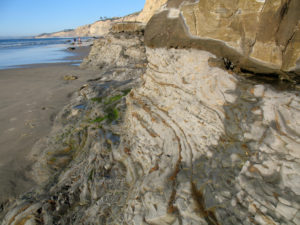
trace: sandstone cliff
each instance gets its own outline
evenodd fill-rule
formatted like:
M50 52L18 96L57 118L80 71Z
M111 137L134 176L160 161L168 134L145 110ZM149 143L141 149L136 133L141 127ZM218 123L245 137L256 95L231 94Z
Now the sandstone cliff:
M82 26L76 28L76 29L68 31L63 31L46 34L42 34L37 36L37 38L41 38L62 37L83 37L102 36L108 33L114 23L127 22L138 22L146 24L152 16L155 13L159 10L162 5L166 3L167 0L146 0L144 8L141 12L134 13L120 18L109 19L95 22L95 23Z
M191 1L169 0L165 6L151 18L145 29L145 47L143 33L138 25L119 24L112 33L96 41L89 55L82 64L82 68L99 69L99 78L90 81L75 93L70 104L66 106L57 118L52 135L47 142L41 142L36 147L37 152L43 150L35 160L33 175L41 184L41 188L28 193L17 201L2 206L3 224L152 224L201 224L205 225L232 224L300 224L300 99L297 66L287 69L283 66L285 62L291 65L298 59L299 43L297 36L299 19L294 10L298 1L251 1L236 0L232 6L230 1ZM253 20L246 22L245 18L263 18L253 26L274 18L283 11L286 19L286 33L269 37L262 42L259 36L267 35L262 27L259 31L246 28ZM266 53L264 64L248 52L246 42L237 40L250 38L255 33L259 50ZM282 56L280 67L275 67L267 49L272 46L275 54L280 43L287 48L291 48L290 53ZM288 36L293 28L295 34L287 41L279 35ZM238 6L238 12L234 17L230 10ZM208 20L207 24L202 23L202 16ZM215 14L215 22L211 16L202 13ZM291 81L281 81L281 75ZM275 6L275 10L267 9L271 5ZM240 70L252 70L246 73ZM238 29L233 24L239 24Z
M117 21L117 19L115 20L107 19L109 20L98 21L92 24L90 24L78 27L76 29L69 31L53 32L55 33L44 34L36 36L38 38L43 38L62 37L87 37L98 36L102 36L108 33L110 28L113 21Z
M296 0L275 0L251 1L237 0L231 1L209 0L197 1L191 0L185 1L173 0L168 2L167 5L159 14L154 15L149 23L145 38L146 44L152 47L159 47L194 48L209 51L220 57L227 58L233 63L245 70L260 73L266 73L270 74L283 72L281 77L287 79L300 74L300 48L299 44L300 26L300 1Z
M147 23L153 15L153 14L157 13L160 9L167 1L168 0L146 0L145 5L142 11L137 17L136 21Z

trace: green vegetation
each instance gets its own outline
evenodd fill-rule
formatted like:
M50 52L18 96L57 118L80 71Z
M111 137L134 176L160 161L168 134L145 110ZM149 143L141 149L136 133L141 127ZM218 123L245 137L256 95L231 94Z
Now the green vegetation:
M122 95L116 95L114 96L109 98L105 100L104 104L106 105L110 104L119 100L124 96Z
M126 89L121 91L123 93L114 96L105 98L105 99L101 97L97 97L91 98L91 102L92 101L105 104L104 108L106 108L104 112L105 112L105 116L100 116L89 120L90 123L100 123L104 121L105 120L110 123L118 119L119 117L119 112L117 108L115 108L116 104L116 102L123 98L122 97L127 95L131 90L132 89Z
M125 89L127 90L122 90L123 96L125 96L132 90L130 89Z
M127 95L131 90L132 89L126 89L121 91L122 93L122 95L120 94L110 97L108 97L104 99L101 97L97 97L91 98L91 102L92 101L99 103L102 103L103 101L104 105L108 105L117 101L121 99L122 97Z
M92 120L89 122L95 123L99 123L105 120L106 118L107 120L107 116L103 116L105 117L97 117L93 120Z
M109 107L109 108L105 110L106 115L102 117L96 117L96 118L89 121L91 123L99 123L107 119L108 122L110 123L119 118L119 111L115 108Z
M109 108L106 110L107 116L107 118L109 122L111 122L118 119L119 117L119 113L117 109L115 108Z
M101 103L102 101L102 97L95 97L90 100L96 102Z

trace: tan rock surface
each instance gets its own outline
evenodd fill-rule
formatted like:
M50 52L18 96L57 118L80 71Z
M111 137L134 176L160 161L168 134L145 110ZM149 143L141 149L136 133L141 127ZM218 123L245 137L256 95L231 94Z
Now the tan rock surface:
M4 216L3 224L16 224L20 221L30 223L32 218L50 224L107 224L202 225L300 224L300 100L299 91L283 87L283 82L274 83L242 77L220 65L220 58L227 58L243 68L262 73L278 73L287 70L297 71L299 31L297 8L299 1L272 1L212 0L192 1L170 0L147 24L145 37L148 47L144 49L141 33L114 33L96 41L89 55L81 66L100 70L99 78L91 80L75 94L69 106L65 107L56 121L56 126L46 144L41 155L37 155L34 178L46 181L52 172L56 170L56 176L41 190L36 190L3 209L9 211Z
M58 37L72 37L97 36L102 36L108 33L111 27L112 21L113 20L105 20L103 21L99 21L95 22L95 23L77 27L77 28L71 31L66 31L58 32L47 34L37 36L37 38L41 38Z
M75 29L71 31L64 31L47 34L37 36L38 38L61 37L71 37L98 36L103 36L107 34L111 28L114 23L131 22L140 22L146 24L152 16L154 13L158 12L162 5L163 5L168 1L166 0L146 0L146 2L144 8L141 12L131 14L120 18L104 20L102 21L98 21L92 24L90 24L78 27Z
M85 65L95 67L101 65L98 78L91 80L74 94L70 104L59 113L53 130L47 141L36 144L33 177L40 182L47 181L47 185L28 193L17 201L3 206L4 212L2 225L42 221L46 224L187 224L191 225L222 224L228 225L237 224L249 225L254 224L299 224L300 198L299 168L300 162L299 142L300 138L300 123L299 118L300 99L298 91L278 90L268 84L255 82L224 70L209 63L215 56L208 52L195 49L186 49L146 48L148 64L146 72L143 67L146 58L140 42L143 39L135 34L115 33L97 41ZM113 114L107 109L118 109L117 113Z
M153 15L154 14L159 11L159 9L168 1L166 0L146 0L144 7L142 11L137 17L137 21L147 23Z
M134 22L128 21L130 22L119 22L113 23L111 27L111 31L114 33L123 32L144 32L145 25L142 23L138 22Z
M272 73L280 71L292 72L298 72L300 55L299 40L300 6L300 2L296 0L284 1L285 0L247 1L241 0L227 1L213 0L191 1L178 1L170 0L163 12L153 17L148 25L148 32L145 38L146 42L149 46L192 47L210 51L219 56L228 58L236 64L244 68L255 72Z
M130 192L127 210L125 214L129 224L164 224L297 224L297 213L299 213L299 202L300 178L298 173L300 162L299 140L300 136L299 106L300 98L296 91L278 91L269 85L242 79L219 68L209 66L208 61L213 55L207 52L198 50L154 49L147 48L148 69L143 76L143 86L133 90L127 98L127 109L124 129L127 133L124 142L131 153L126 157L121 157L128 170L128 182L133 184Z
M106 67L110 67L116 65L120 67L125 67L131 63L135 61L146 61L145 52L145 48L143 44L143 39L139 36L134 35L128 36L131 38L125 38L127 35L117 34L112 35L110 34L104 37L94 41L93 47L90 52L87 58L85 58L80 66L81 68L85 68L102 69ZM116 35L121 35L122 38L120 38Z

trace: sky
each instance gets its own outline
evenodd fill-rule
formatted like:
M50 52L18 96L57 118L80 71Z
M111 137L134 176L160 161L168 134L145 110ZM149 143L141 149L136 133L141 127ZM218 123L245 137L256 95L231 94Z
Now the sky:
M73 29L79 26L92 23L100 19L100 17L106 17L123 16L142 10L146 0L0 0L0 36L31 36L46 33L54 32L66 29Z

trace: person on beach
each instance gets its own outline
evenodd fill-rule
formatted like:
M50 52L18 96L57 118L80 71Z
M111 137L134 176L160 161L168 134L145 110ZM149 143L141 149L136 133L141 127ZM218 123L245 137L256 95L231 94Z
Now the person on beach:
M79 36L78 41L79 46L81 44L81 40Z

